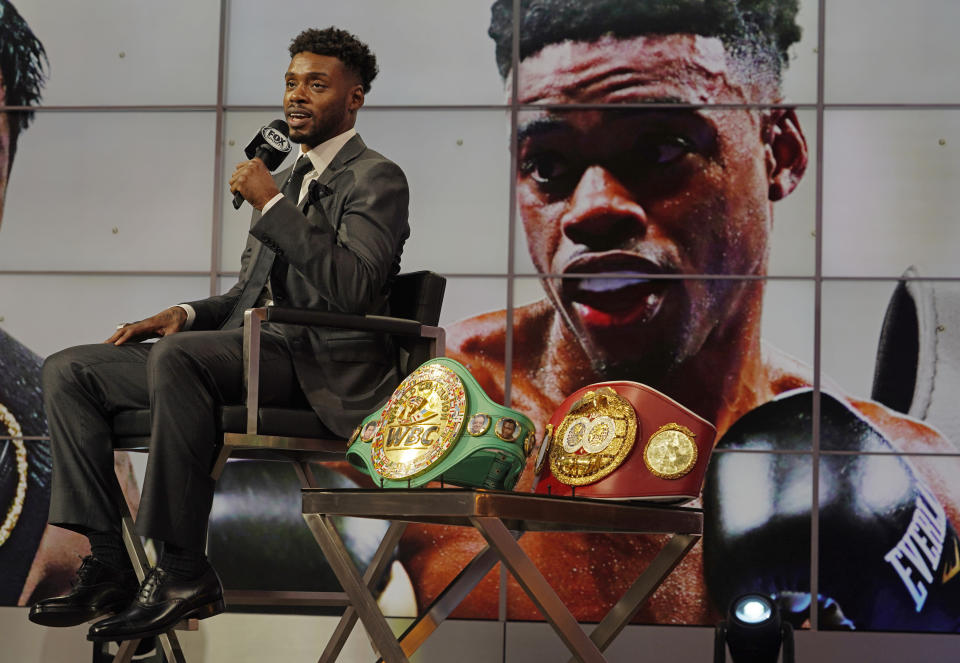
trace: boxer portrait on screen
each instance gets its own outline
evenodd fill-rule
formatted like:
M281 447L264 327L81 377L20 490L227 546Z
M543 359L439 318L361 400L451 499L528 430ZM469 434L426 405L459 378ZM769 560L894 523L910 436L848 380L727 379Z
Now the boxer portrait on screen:
M781 78L790 46L800 38L796 0L633 0L523 0L520 5L519 68L512 69L513 2L495 1L489 31L506 88L518 92L516 208L544 290L544 299L512 311L512 354L508 364L506 311L488 313L461 321L448 329L448 355L465 364L492 398L501 402L510 365L510 405L529 415L541 429L564 398L587 384L611 380L635 380L661 391L716 425L722 447L769 451L810 451L813 371L761 339L761 317L774 204L794 191L808 166L808 145L795 111L782 103ZM957 459L907 462L889 452L956 452L956 447L927 425L841 391L823 379L821 449L886 453L881 463L835 456L823 462L820 493L821 553L818 603L822 627L956 630L960 582L952 576L960 491ZM704 497L706 536L643 607L637 620L662 623L713 623L736 594L754 590L774 594L800 625L809 615L811 475L809 455L715 454ZM599 621L659 550L663 537L527 532L520 542L579 620ZM422 606L429 604L453 574L453 562L462 563L482 548L481 538L464 529L426 526L409 529L399 550ZM486 577L453 616L468 618L497 618L498 574ZM507 619L540 619L539 612L510 579ZM877 575L855 587L847 581L866 557ZM517 490L530 490L530 467Z

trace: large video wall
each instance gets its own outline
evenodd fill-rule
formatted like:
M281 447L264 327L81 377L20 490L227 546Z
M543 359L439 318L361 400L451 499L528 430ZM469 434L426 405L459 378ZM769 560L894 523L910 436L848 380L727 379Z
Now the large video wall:
M16 0L17 9L46 49L49 75L32 123L21 135L7 185L0 235L0 329L40 358L68 345L102 341L116 325L225 289L235 280L249 221L249 207L233 210L226 182L256 129L281 115L282 82L291 38L305 27L342 26L371 45L381 68L356 125L366 144L399 163L409 178L411 235L403 254L403 270L432 269L449 279L441 323L449 329L452 354L472 368L497 365L487 382L491 395L531 414L540 430L580 374L647 382L715 422L721 435L704 496L712 531L639 616L643 622L713 624L735 593L754 588L776 594L801 626L823 629L954 631L960 628L960 551L955 530L960 513L960 424L953 404L960 375L958 230L954 187L960 173L960 48L954 36L960 5L950 0L800 0L794 37L786 50L780 84L728 58L732 43L713 33L685 41L654 40L613 32L521 51L551 14L588 2L546 2L539 22L525 18L529 2L501 3L512 19L503 79L490 35L491 0L355 0L349 3L256 0L58 3ZM594 212L605 238L617 232L609 215L649 224L621 244L589 250L642 253L649 307L621 315L599 332L585 310L636 287L612 262L567 269L565 246L591 244L573 232L579 194L603 178L632 209ZM585 620L602 614L624 586L610 578L648 558L657 543L641 538L621 548L602 536L568 545L557 535L525 544L545 557L555 554L557 588ZM481 544L445 530L412 531L398 552L407 613L428 603L450 573L442 547L455 539L461 553ZM513 581L501 609L497 570L454 616L487 619L538 619ZM720 337L736 339L711 371L677 379L664 364L681 366ZM592 361L589 371L545 363L553 342L576 346ZM18 388L17 363L0 359L0 403ZM698 65L669 71L642 68L630 53L685 62ZM582 72L605 59L626 68L591 79ZM791 3L730 1L718 7L748 5L761 15ZM693 17L701 4L624 0L603 6L690 5ZM24 443L43 444L43 431L33 430ZM676 305L675 325L657 321ZM663 93L630 92L664 83Z

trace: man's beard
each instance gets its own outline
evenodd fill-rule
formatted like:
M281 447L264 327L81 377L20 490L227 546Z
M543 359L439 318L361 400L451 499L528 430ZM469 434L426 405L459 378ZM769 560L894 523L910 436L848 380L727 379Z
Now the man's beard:
M290 140L299 144L306 144L312 148L339 134L338 128L342 125L347 111L341 109L339 112L330 111L326 112L321 116L319 124L309 132L298 133L293 129L290 134Z

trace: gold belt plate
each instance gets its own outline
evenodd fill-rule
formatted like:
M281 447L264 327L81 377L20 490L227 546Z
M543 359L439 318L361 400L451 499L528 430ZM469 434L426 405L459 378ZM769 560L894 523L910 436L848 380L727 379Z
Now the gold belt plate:
M637 435L638 421L632 405L609 387L602 387L596 391L589 391L571 407L555 431L549 450L550 467L553 476L564 485L579 486L591 484L607 476L620 466L632 450Z
M374 468L379 475L387 479L400 480L410 478L422 473L441 460L459 438L465 416L467 400L465 387L460 377L451 369L440 364L430 364L417 369L401 383L384 408L371 447L371 456Z
M649 470L657 477L665 479L677 479L689 473L696 464L698 453L697 446L694 440L696 436L691 430L677 423L670 423L660 427L650 438L644 450L644 461Z

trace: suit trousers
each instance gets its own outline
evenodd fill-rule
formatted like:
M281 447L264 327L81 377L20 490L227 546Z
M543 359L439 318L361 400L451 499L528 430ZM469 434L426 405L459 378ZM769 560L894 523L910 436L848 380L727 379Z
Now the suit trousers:
M92 531L119 531L118 500L124 499L114 470L111 419L120 409L151 409L150 450L136 524L137 534L201 552L205 549L207 522L212 504L215 483L209 474L219 446L218 406L243 402L242 371L242 328L226 330L178 332L152 343L100 344L72 347L48 357L42 371L44 403L50 429L53 469L49 523L86 534ZM291 356L281 334L265 326L261 341L261 404L307 404L294 372Z

